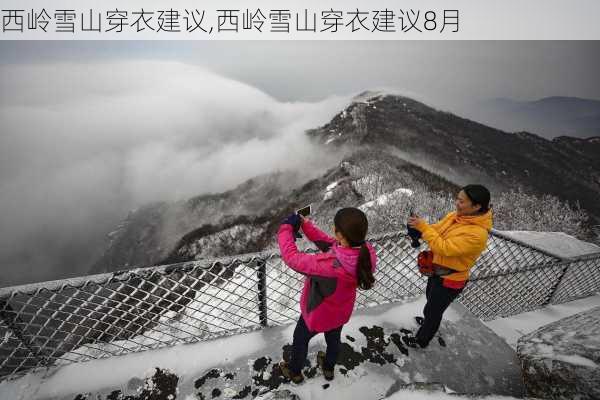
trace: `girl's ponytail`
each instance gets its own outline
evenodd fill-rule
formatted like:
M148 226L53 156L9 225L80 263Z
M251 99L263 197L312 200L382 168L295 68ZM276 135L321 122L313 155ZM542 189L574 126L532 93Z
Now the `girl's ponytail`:
M374 286L375 279L372 272L372 266L370 254L366 243L363 243L360 248L359 259L358 257L357 273L358 285L360 289L366 290L370 289Z

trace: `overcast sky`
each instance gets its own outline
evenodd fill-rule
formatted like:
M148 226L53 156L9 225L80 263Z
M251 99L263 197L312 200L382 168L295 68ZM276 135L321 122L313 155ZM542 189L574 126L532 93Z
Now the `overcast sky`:
M34 41L30 42L0 42L0 63L47 63L65 60L92 63L102 60L146 59L175 60L204 66L222 75L243 81L282 101L311 100L321 99L334 94L345 95L376 87L387 87L414 93L441 104L466 103L480 99L499 97L528 100L557 95L600 99L600 84L597 73L600 69L600 41L476 41L315 41L255 42L233 41L179 41L175 42L147 41L122 42L114 41L69 41L51 42Z
M555 95L600 99L600 42L324 42L157 42L0 42L0 266L0 286L84 274L103 249L105 237L131 209L150 202L183 199L200 194L226 190L255 175L285 168L316 169L327 167L332 158L303 140L303 130L321 125L346 106L352 96L366 89L390 90L465 116L473 103L498 96L527 101Z

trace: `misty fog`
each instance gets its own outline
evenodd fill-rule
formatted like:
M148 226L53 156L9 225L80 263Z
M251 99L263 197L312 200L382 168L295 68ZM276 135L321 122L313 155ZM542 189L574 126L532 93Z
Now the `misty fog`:
M347 97L332 97L316 102L280 102L257 89L240 82L219 76L200 67L177 62L147 61L127 62L6 65L0 67L0 118L2 125L0 139L0 234L1 286L51 279L86 273L103 248L105 237L131 209L150 202L184 199L201 194L223 192L251 177L278 169L297 169L305 172L308 179L335 161L320 149L309 144L303 132L326 122L349 102Z

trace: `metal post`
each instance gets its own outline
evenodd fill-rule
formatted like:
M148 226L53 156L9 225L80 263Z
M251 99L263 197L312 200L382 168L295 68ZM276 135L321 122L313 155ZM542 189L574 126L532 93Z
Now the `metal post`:
M560 285L572 262L570 262L565 264L558 279L556 284L552 287L550 294L547 299L544 303L544 305L547 305L553 303L553 300L558 289Z
M266 271L266 260L262 258L258 258L256 266L257 266L258 282L258 299L259 317L260 325L264 327L268 326L267 301L267 294Z
M22 345L34 355L37 362L42 365L47 366L48 364L46 357L35 347L39 347L25 336L24 332L19 328L18 323L23 323L18 318L17 314L8 303L5 299L0 299L0 317L6 324L15 337L20 341Z

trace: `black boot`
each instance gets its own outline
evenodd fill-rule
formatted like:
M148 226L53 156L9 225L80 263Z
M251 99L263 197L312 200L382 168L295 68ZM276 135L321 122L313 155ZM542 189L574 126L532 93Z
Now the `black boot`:
M421 348L425 348L429 345L427 344L424 345L420 342L419 342L415 336L411 334L412 335L406 335L402 336L402 340L405 344L405 345L409 347L414 348L420 347Z
M320 350L317 354L317 363L319 366L326 380L330 381L334 379L334 370L329 370L324 368L325 360L325 353L321 351Z

